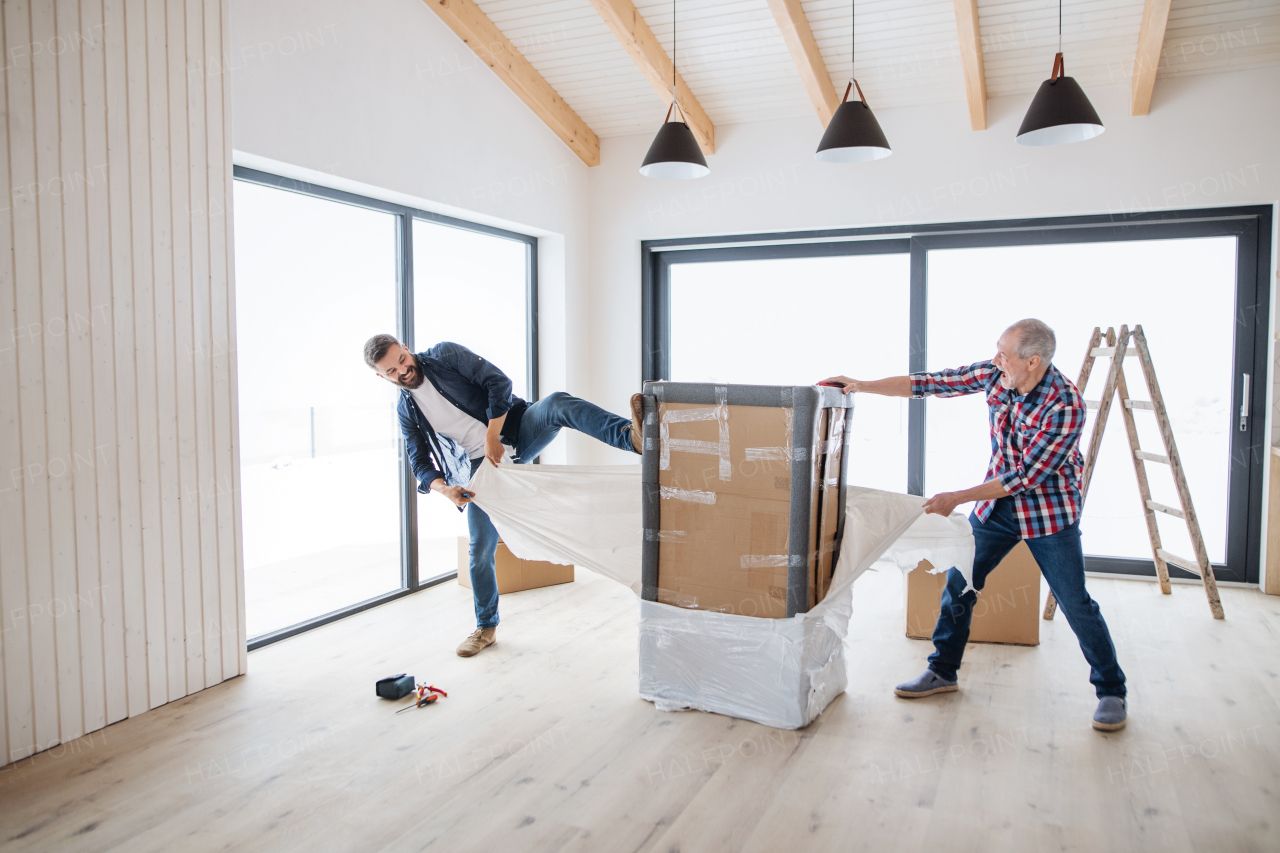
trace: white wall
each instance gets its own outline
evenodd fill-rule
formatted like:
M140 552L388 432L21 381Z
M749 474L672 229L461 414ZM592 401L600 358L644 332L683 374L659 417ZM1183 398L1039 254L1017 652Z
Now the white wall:
M540 236L540 386L543 394L556 390L587 393L587 168L421 0L382 0L376 3L352 3L345 0L232 0L231 69L236 162ZM552 460L575 459L592 442L577 436L557 442L546 455Z
M620 410L640 382L640 241L645 239L906 223L948 222L1266 203L1280 200L1280 164L1275 153L1280 133L1280 69L1274 68L1159 81L1149 117L1129 117L1129 87L1091 88L1088 93L1108 129L1100 138L1077 145L1036 149L1013 142L1030 97L994 99L989 104L990 127L984 132L970 132L964 102L876 112L895 154L875 163L844 165L821 163L812 158L822 129L814 116L717 128L717 154L708 159L711 175L693 182L666 182L643 179L637 171L652 135L602 139L602 164L590 172L591 245L591 397ZM625 455L591 447L592 462L625 462ZM974 342L980 353L990 342Z
M216 58L224 51L228 11L223 0L111 3L107 2L6 2L3 11L5 113L0 121L0 294L0 545L0 708L0 765L19 759L238 675L245 666L235 422L234 301L230 280L230 144L227 92Z

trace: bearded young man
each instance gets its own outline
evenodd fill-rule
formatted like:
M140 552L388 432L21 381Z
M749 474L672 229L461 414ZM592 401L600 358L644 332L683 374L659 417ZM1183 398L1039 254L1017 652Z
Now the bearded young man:
M614 448L641 453L640 394L631 397L631 421L561 391L530 404L512 393L512 381L496 366L457 343L443 342L415 355L391 335L379 334L366 341L363 358L369 367L401 390L397 412L419 493L437 492L466 512L470 537L469 568L478 628L456 649L459 656L470 657L495 642L498 620L498 594L494 563L499 536L487 514L471 501L474 494L463 488L485 459L498 466L510 449L514 463L531 463L563 428L575 429Z

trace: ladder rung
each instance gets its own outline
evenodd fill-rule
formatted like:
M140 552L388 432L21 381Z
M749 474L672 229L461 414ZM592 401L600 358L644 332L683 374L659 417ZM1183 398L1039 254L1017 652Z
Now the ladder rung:
M1167 456L1162 455L1140 450L1135 450L1133 455L1137 458L1142 460L1164 464L1170 464Z
M1098 410L1100 406L1101 402L1100 400L1085 400L1085 405L1087 409L1094 410Z
M1180 519L1185 519L1184 511L1162 504L1158 503L1152 500L1147 500L1146 504L1150 509L1170 515Z
M1138 410L1155 411L1154 406L1151 402L1147 401L1131 400L1125 400L1124 403L1126 408L1133 410Z
M1156 548L1156 554L1167 563L1171 564L1197 575L1203 575L1199 566L1195 561L1186 559L1168 552L1160 548Z
M1094 357L1103 357L1114 356L1116 347L1096 347L1091 350L1090 355ZM1129 348L1124 355L1127 357L1137 357L1139 354L1136 349Z

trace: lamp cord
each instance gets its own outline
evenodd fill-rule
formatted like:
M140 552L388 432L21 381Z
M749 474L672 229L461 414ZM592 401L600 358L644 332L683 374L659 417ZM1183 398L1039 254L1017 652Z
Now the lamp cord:
M851 0L851 80L856 80L856 75L855 70L856 66L855 62L856 58L856 0Z
M1058 46L1058 53L1062 53L1062 0L1059 0L1059 24L1058 33L1059 37Z
M672 94L673 104L676 104L677 76L676 61L677 29L676 6L676 0L673 0L673 46L672 53L673 75Z

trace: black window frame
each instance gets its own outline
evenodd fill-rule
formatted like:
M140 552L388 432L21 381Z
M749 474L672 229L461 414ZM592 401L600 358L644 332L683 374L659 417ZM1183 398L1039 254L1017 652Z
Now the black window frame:
M1260 577L1264 462L1270 441L1265 433L1267 388L1271 380L1268 350L1273 204L1130 213L904 225L645 240L641 242L641 380L670 378L670 271L672 264L881 253L910 254L910 313L909 369L913 372L927 370L928 252L937 249L1108 242L1227 236L1237 237L1236 308L1231 411L1236 422L1242 409L1240 373L1250 373L1247 430L1231 430L1226 564L1212 564L1218 581L1256 585ZM912 400L908 408L908 494L924 494L925 400ZM1155 578L1154 561L1087 555L1088 572ZM1198 581L1195 575L1170 565L1171 577Z
M412 351L415 347L413 322L414 310L414 266L412 225L417 220L521 242L526 245L526 379L530 403L538 399L538 237L294 179L235 164L232 179L393 215L395 219L397 337ZM403 437L397 433L399 467L401 588L248 640L248 650L252 651L346 617L457 578L456 570L422 581L419 575L417 540L417 484L409 463Z

